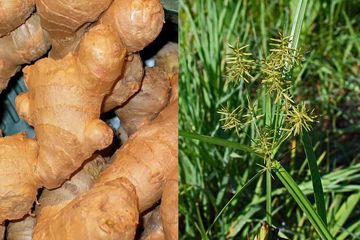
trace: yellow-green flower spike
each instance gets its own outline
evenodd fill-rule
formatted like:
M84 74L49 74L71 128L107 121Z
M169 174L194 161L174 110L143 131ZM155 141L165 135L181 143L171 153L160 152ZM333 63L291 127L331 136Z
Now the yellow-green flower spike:
M231 44L228 45L231 51L230 53L226 55L225 61L226 65L225 71L226 79L226 83L237 83L243 80L247 82L253 78L250 72L253 67L254 61L248 57L252 54L250 53L246 53L245 50L248 46L248 45L241 47L240 47L238 41L235 46L229 45Z

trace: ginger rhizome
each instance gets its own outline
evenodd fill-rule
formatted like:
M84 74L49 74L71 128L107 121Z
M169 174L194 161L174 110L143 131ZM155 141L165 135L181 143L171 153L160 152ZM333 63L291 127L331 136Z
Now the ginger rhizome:
M155 57L155 65L160 68L164 70L166 72L170 74L173 74L179 72L178 55L178 44L173 42L169 42L163 47L158 51Z
M136 228L139 221L139 214L152 206L159 201L163 193L163 189L168 179L172 178L172 172L176 171L177 167L177 102L173 102L161 112L153 122L140 128L114 155L112 164L102 172L91 189L73 200L68 204L60 209L54 207L54 211L47 211L38 219L33 238L38 239L60 239L52 234L64 229L65 224L67 229L61 235L61 239L88 239L91 235L93 240L100 236L104 239L110 238L117 239L134 239Z
M4 0L0 1L0 37L6 35L10 32L14 30L21 25L22 25L35 9L35 0Z
M82 193L88 191L94 182L96 178L107 163L104 158L99 155L95 155L89 159L82 169L74 175L59 188L51 190L45 189L43 190L35 208L35 214L27 215L22 219L10 222L7 227L7 239L12 240L32 240L33 230L36 223L36 219L38 219L42 211L46 212L48 208L52 209L53 206L62 204L66 205L69 201L73 199ZM36 215L36 218L33 216Z
M113 132L103 121L99 120L101 105L105 95L110 91L115 81L121 73L125 55L125 49L115 35L107 27L99 26L89 31L80 45L79 53L75 55L70 54L60 60L56 60L49 58L41 59L31 66L24 69L25 82L30 92L19 95L16 100L18 114L34 127L39 148L37 173L43 185L48 188L58 187L62 183L88 158L97 150L103 149L112 142Z
M52 43L52 48L50 52L50 57L57 59L64 57L67 53L72 52L76 49L81 39L85 32L89 27L91 23L96 21L101 13L105 11L113 0L95 0L89 1L79 0L75 1L71 0L36 0L37 13L41 16L41 26L48 32Z
M158 205L155 209L146 214L142 217L144 230L141 235L140 240L165 240L165 236L164 234L162 222L160 214L160 209Z
M160 210L163 229L165 235L165 239L178 239L178 182L178 170L173 172L173 177L169 178L165 184L161 200Z
M75 1L65 0L36 0L37 11L41 17L41 23L45 30L48 31L53 45L50 56L57 59L64 57L67 53L75 51L82 36L100 16L98 23L105 25L111 26L121 39L125 45L129 54L140 51L155 39L161 31L164 20L164 11L159 0L97 0L91 1L81 0Z
M163 108L168 104L170 91L170 84L168 75L165 72L158 68L154 67L155 68L148 68L145 70L145 74L142 85L140 91L127 101L126 104L121 107L115 111L116 115L121 119L122 126L126 131L128 135L132 134L143 125L148 123L152 121Z
M19 219L29 212L34 200L36 199L37 189L40 185L34 173L34 169L37 164L38 145L33 139L27 139L25 134L18 134L8 137L0 138L0 180L1 184L0 191L0 223L7 219Z
M155 40L155 39L159 34L162 28L164 20L164 10L159 0L114 0L110 6L100 19L99 22L111 26L121 39L125 45L129 53L138 52Z
M122 44L109 28L102 26L98 26L87 33L80 45L79 53L75 55L71 54L60 60L56 60L49 58L39 60L35 64L24 69L25 80L30 92L19 95L16 99L17 112L33 126L36 133L36 141L26 139L24 135L17 135L1 139L0 149L1 155L0 160L1 168L0 175L1 179L0 196L0 223L7 219L19 219L29 211L36 196L37 190L41 185L50 188L58 187L96 151L104 148L112 142L113 134L112 129L99 119L102 101L121 73L125 55L125 49Z
M140 89L144 75L144 71L143 64L141 58L139 54L135 54L128 58L125 62L124 70L120 79L119 79L109 95L105 98L102 109L103 112L106 112L122 105L123 104Z
M10 79L13 75L20 70L22 64L29 63L37 59L42 56L47 52L50 47L50 41L47 33L43 30L41 26L39 17L34 13L26 22L14 30L10 32L6 35L0 38L0 92L5 89Z

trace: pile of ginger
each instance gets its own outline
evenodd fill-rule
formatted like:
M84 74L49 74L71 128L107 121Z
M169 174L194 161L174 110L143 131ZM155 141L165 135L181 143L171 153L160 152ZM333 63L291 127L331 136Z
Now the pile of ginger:
M169 240L178 239L178 89L177 44L169 43L155 55L155 66L145 68L140 52L157 38L164 24L164 10L159 0L0 0L0 91L4 90L13 76L21 70L28 90L16 96L16 110L19 116L35 129L35 139L30 139L25 132L0 138L0 238L17 240L24 239L138 239L147 240L164 239ZM113 129L102 119L109 114L117 116L121 123L119 128Z

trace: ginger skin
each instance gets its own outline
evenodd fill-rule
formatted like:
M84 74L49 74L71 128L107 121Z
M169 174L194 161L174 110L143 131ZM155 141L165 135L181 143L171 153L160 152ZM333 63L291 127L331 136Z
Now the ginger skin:
M66 226L61 235L61 239L72 239L75 235L77 239L88 239L90 235L94 239L114 239L133 239L139 219L139 214L154 205L161 197L165 183L177 167L177 141L178 137L177 130L177 101L173 103L164 109L154 121L138 130L114 155L112 164L101 173L92 188L86 193L81 195L65 205L43 214L35 228L33 239L60 239L59 236L55 236L51 233L58 232Z
M165 240L165 236L164 234L163 227L160 214L160 209L158 205L156 208L142 217L143 221L143 226L144 230L141 235L140 240Z
M79 51L76 55L71 54L60 60L45 58L24 69L25 80L30 92L20 94L16 99L16 109L20 116L24 118L34 127L36 134L36 140L26 139L24 133L0 139L0 180L0 222L9 219L19 219L27 213L35 200L38 188L44 186L50 189L60 186L73 173L97 150L103 149L112 142L113 134L112 129L99 119L102 101L121 73L126 52L123 45L108 27L98 26L87 33L80 45Z
M178 239L178 181L177 177L179 172L176 170L173 175L173 177L166 182L164 187L163 194L161 200L160 210L161 216L165 237L165 239Z
M36 176L33 170L37 162L36 158L38 150L38 145L33 139L27 139L25 134L18 134L8 137L0 138L0 170L0 180L1 184L0 191L1 206L0 211L0 223L7 219L20 219L29 211L33 203L36 198L37 190L39 186Z
M139 54L134 54L130 59L125 61L124 71L123 74L114 87L109 95L105 99L102 108L102 112L106 112L122 105L123 104L140 89L143 80L144 72L143 64Z
M20 70L22 64L29 63L37 59L46 53L50 47L50 41L46 32L41 28L40 21L39 17L35 14L34 14L23 24L7 35L0 38L0 92L5 89L10 79L14 74Z
M18 27L25 22L27 18L31 15L35 8L35 0L3 0L1 1L0 2L0 37L6 35L17 28Z
M137 131L140 127L152 121L159 113L169 102L170 88L170 84L168 76L165 72L155 66L154 68L147 68L145 71L145 75L140 91L128 100L125 104L115 111L116 114L121 120L122 127L126 130L127 134L130 135Z
M85 32L89 27L91 23L96 21L101 13L105 11L113 0L94 0L90 1L84 0L79 0L75 1L71 0L36 0L37 11L41 18L41 25L49 34L52 44L52 48L50 52L50 57L57 59L63 58L67 54L74 51L77 47L81 39Z
M91 1L81 0L76 1L68 0L36 0L37 11L41 17L41 23L44 29L49 32L53 47L50 53L50 57L57 59L64 57L67 54L76 50L79 42L83 35L99 17L102 14L97 24L101 24L111 26L121 39L127 48L128 53L134 53L140 51L155 39L161 31L164 20L164 11L159 0L95 0ZM75 10L82 9L82 11Z
M159 0L115 0L99 20L100 23L111 26L121 39L125 45L129 53L138 52L154 41L161 31L164 21L164 10Z
M52 190L44 189L42 192L37 204L36 203L35 212L36 218L32 215L27 215L22 219L14 221L9 222L7 229L7 239L12 240L32 240L33 231L36 223L36 219L40 218L43 211L49 211L53 208L68 202L76 197L82 193L88 191L94 182L96 178L104 167L107 162L99 155L95 155L89 159L82 169L74 175L60 187Z

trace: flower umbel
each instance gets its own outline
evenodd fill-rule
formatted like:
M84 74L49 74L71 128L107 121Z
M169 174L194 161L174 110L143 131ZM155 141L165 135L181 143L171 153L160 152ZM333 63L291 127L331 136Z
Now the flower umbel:
M228 130L235 129L236 132L239 136L239 133L240 127L242 123L240 119L241 119L241 116L242 110L239 105L236 109L232 110L228 107L221 107L221 109L217 112L222 115L221 116L220 122L223 122L222 127L224 130Z
M231 51L226 57L225 61L226 63L226 67L225 71L226 77L226 83L236 83L240 81L240 80L244 80L246 82L253 78L250 73L250 71L253 65L254 61L254 60L247 58L252 54L250 53L246 53L245 50L248 46L248 45L241 47L239 47L239 43L237 42L235 46L229 45L231 44L228 45Z
M311 129L311 125L315 120L316 116L313 115L313 111L309 111L306 107L305 104L300 104L296 106L291 106L291 107L286 114L286 117L285 121L289 127L283 130L290 132L289 133L289 135L292 134L296 136L301 134L303 130L310 131Z

